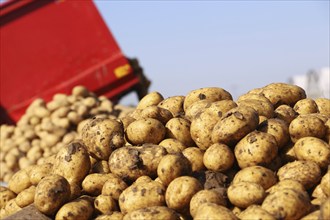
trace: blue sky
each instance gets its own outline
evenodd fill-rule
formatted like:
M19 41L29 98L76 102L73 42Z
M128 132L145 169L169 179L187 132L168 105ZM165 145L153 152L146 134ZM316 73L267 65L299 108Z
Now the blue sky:
M235 98L253 88L261 87L272 82L287 82L290 76L304 74L311 69L318 69L329 66L329 1L116 1L94 0L95 3L125 55L138 58L146 74L152 81L151 91L158 91L165 97L177 95L185 95L190 91L198 88L215 86L227 89ZM122 100L124 104L136 103L136 98L133 93Z

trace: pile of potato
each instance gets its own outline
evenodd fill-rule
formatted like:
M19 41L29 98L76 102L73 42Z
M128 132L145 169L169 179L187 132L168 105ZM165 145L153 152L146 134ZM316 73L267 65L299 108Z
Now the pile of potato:
M76 86L70 95L60 94L56 94L50 102L46 103L41 99L36 99L28 108L25 114L21 117L16 126L4 125L0 125L0 181L8 182L12 175L17 171L31 165L44 163L44 160L55 154L65 145L69 143L78 137L77 128L81 122L96 115L99 117L110 118L121 117L133 109L119 105L115 105L105 97L98 97L94 94L90 92L83 86Z
M121 219L125 220L136 219L225 219L282 219L330 219L330 100L325 98L311 99L307 98L304 90L298 86L281 83L273 83L260 88L251 90L234 101L230 93L224 89L214 87L197 89L184 96L175 96L164 99L158 92L149 93L139 102L134 111L120 118L108 117L93 117L77 127L80 135L60 146L55 156L46 159L35 165L23 167L8 180L8 187L0 187L0 218L6 217L32 204L42 213L54 219Z

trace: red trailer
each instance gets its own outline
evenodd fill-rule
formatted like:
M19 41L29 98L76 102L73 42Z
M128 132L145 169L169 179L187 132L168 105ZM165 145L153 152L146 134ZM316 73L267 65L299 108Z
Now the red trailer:
M0 109L0 123L16 122L25 111L26 107L36 98L40 97L48 101L56 93L69 93L75 85L82 85L99 95L104 95L113 100L117 100L125 94L136 89L140 98L146 94L150 83L144 76L136 60L130 60L125 57L99 13L92 0L79 1L75 0L11 0L0 5Z

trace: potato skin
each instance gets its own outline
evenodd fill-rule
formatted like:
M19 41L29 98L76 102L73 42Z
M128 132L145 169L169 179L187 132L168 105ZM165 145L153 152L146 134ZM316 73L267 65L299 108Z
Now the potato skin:
M183 105L185 97L186 96L173 96L168 98L167 98L161 101L158 105L160 107L169 110L175 118L176 117L184 114Z
M49 163L43 163L45 164L37 165L33 165L32 168L29 169L28 173L30 180L30 181L33 185L37 185L43 177L47 176L52 170L53 164Z
M179 176L190 175L192 170L191 169L191 165L188 159L181 154L182 153L178 153L176 154L168 154L162 158L157 168L157 172L158 176L163 184L166 186L173 180Z
M261 207L267 211L271 214L277 219L291 220L292 219L299 219L308 213L310 209L310 202L307 196L301 194L303 193L288 188L283 189L268 195L263 202Z
M212 139L213 143L221 143L225 144L229 146L233 146L234 145L247 134L255 129L259 123L259 118L257 112L253 108L247 107L236 107L227 112L217 123L214 127L212 133Z
M229 187L227 192L230 202L236 206L242 208L246 208L251 205L254 204L261 204L266 195L264 188L260 185L256 183L250 182L239 182L231 185Z
M197 172L205 169L204 163L203 162L203 158L204 152L200 149L197 147L188 147L182 151L183 155L190 161L192 172Z
M126 183L121 179L117 177L113 176L112 176L104 183L101 194L104 195L110 196L116 200L118 200L120 195L124 189L125 190L128 187Z
M182 213L189 211L189 207L190 201L194 194L203 189L203 188L200 182L195 178L188 176L182 176L175 179L168 185L165 196L167 206L170 208Z
M319 112L318 107L316 103L313 99L307 98L299 100L297 103L296 102L293 108L299 115L304 115L308 114L315 113Z
M300 115L291 122L289 127L289 131L292 142L296 142L301 138L310 136L311 137L316 137L321 139L325 136L326 132L326 127L323 121L317 117L312 115Z
M233 108L237 107L237 105L234 101L230 100L220 100L222 101L213 102L200 113L191 120L190 132L192 138L198 147L202 149L202 150L206 150L209 146L213 144L212 139L212 132L214 127L224 114Z
M34 202L34 197L36 189L36 186L33 185L19 193L15 199L17 205L22 208L31 204Z
M124 137L124 131L123 124L113 119L94 118L94 119L86 123L87 124L83 127L82 134L82 141L86 146L89 153L94 157L100 160L108 160L109 157L113 150L121 147L125 144Z
M154 178L157 174L157 168L160 161L167 153L164 147L158 145L146 144L139 147L134 146L130 147L123 147L114 151L111 155L109 159L109 165L111 172L124 180L134 181L139 177L144 175L148 175Z
M213 203L219 205L226 206L227 204L227 202L225 198L216 191L214 190L201 190L194 195L190 201L190 213L193 218L195 216L198 209L203 203Z
M257 129L258 131L262 131L263 132L268 133L274 136L277 142L278 146L279 149L285 147L283 146L287 145L290 140L289 129L289 127L287 123L281 119L271 118L272 119L267 119L267 120L260 123Z
M330 219L330 198L327 199L321 204L320 211L319 219Z
M55 217L55 220L63 220L61 219L73 220L77 219L86 220L90 219L93 213L92 199L86 196L82 196L82 197L76 199L63 205L58 211Z
M111 173L105 174L96 173L92 173L92 174L87 175L83 181L82 182L82 187L85 192L90 195L95 196L101 194L103 186L104 186L105 182L111 179L117 178L115 175Z
M292 120L296 118L299 114L293 110L293 108L287 105L281 105L277 107L274 112L275 114L275 118L276 118L280 119L284 121L288 124L290 124Z
M327 143L322 140L318 138L312 137L305 137L301 138L294 144L294 148L295 154L299 160L307 160L315 162L319 165L319 167L323 169L327 168L330 163L330 147Z
M208 170L217 171L223 172L229 169L233 166L235 159L234 154L230 148L227 145L223 144L216 143L212 145L205 151L203 158L203 162L205 166Z
M286 164L279 169L277 173L277 175L280 181L284 180L285 179L292 179L297 181L301 183L306 188L304 189L309 189L316 185L321 178L321 171L319 167L315 162L311 161L295 161Z
M165 126L166 128L166 138L173 138L178 140L183 143L183 145L187 146L188 147L195 146L195 144L191 137L190 132L190 126L191 124L189 120L182 118L172 118L167 122Z
M143 109L140 115L141 118L153 118L158 120L159 121L164 125L173 117L172 113L168 110L157 106L150 106Z
M138 209L153 206L161 206L165 205L165 187L160 183L153 180L146 176L143 176L138 179L130 186L123 191L119 197L119 204L121 212L127 214L125 213L131 212Z
M257 131L253 131L240 140L235 147L234 151L238 164L240 168L244 168L250 166L260 165L264 165L268 164L276 157L278 150L277 144L276 140L273 135L266 133Z
M223 206L212 203L203 203L198 209L195 215L194 220L216 219L219 220L237 220L238 218L227 208Z
M0 209L4 207L5 207L6 203L12 199L14 199L16 196L16 194L8 188L3 186L0 186Z
M164 98L159 92L153 91L155 92L152 92L143 97L139 102L136 108L137 109L144 109L150 106L157 105L162 101L164 100Z
M186 111L189 106L193 103L199 100L207 100L211 102L223 100L232 100L232 97L230 93L225 90L221 88L215 87L205 87L207 88L202 88L191 91L186 95L184 102L184 110Z
M35 191L34 204L37 209L41 212L47 215L51 215L55 214L62 205L69 199L70 195L70 186L68 181L64 177L54 174L45 177L41 180L37 186Z
M22 169L15 173L9 181L8 184L8 188L12 191L17 194L24 190L25 189L29 188L32 184L30 181L30 179L26 170L27 169Z
M322 177L320 185L324 194L328 196L326 197L330 197L330 170L328 170L326 174Z
M128 142L134 145L141 145L146 143L157 144L163 140L165 136L166 132L164 125L159 121L155 119L151 118L146 118L144 119L140 119L135 121L128 125L127 129L126 130L126 138Z
M172 138L167 138L163 140L159 143L159 145L164 147L168 153L178 153L182 152L185 148L187 148L183 143L176 139Z
M256 205L252 205L250 206L239 214L239 218L242 220L249 220L253 219L266 220L276 220L276 218L261 207L262 206Z
M141 219L148 220L158 219L175 220L181 220L180 215L173 210L165 206L152 206L150 207L149 207L138 209L128 213L124 216L123 220L137 220Z
M69 183L76 183L80 184L85 177L89 172L91 168L91 164L88 152L85 145L79 141L74 141L59 150L59 151L56 155L55 160L52 171L55 174L61 175L67 179Z
M272 186L277 183L277 178L274 172L271 170L261 166L251 166L242 169L236 173L232 182L234 184L241 182L252 182L256 183L260 185L266 190L270 188Z
M318 98L314 100L317 105L319 112L328 116L330 116L330 99L324 98Z
M104 214L110 214L114 211L118 210L117 204L115 200L110 196L100 194L102 195L99 195L95 198L94 203L95 210L97 213Z
M247 99L238 102L238 106L247 107L245 106L251 107L256 110L259 116L264 116L267 118L272 118L274 115L274 108L271 102L267 100L268 101L264 101L253 99Z

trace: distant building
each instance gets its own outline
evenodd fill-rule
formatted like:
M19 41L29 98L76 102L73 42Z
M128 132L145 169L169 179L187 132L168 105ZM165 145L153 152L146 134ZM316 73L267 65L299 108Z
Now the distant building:
M297 85L303 88L306 92L307 97L309 98L313 98L313 99L321 97L330 98L330 69L328 66L317 71L312 70L308 72L304 75L298 75L294 76L289 79L289 83Z

